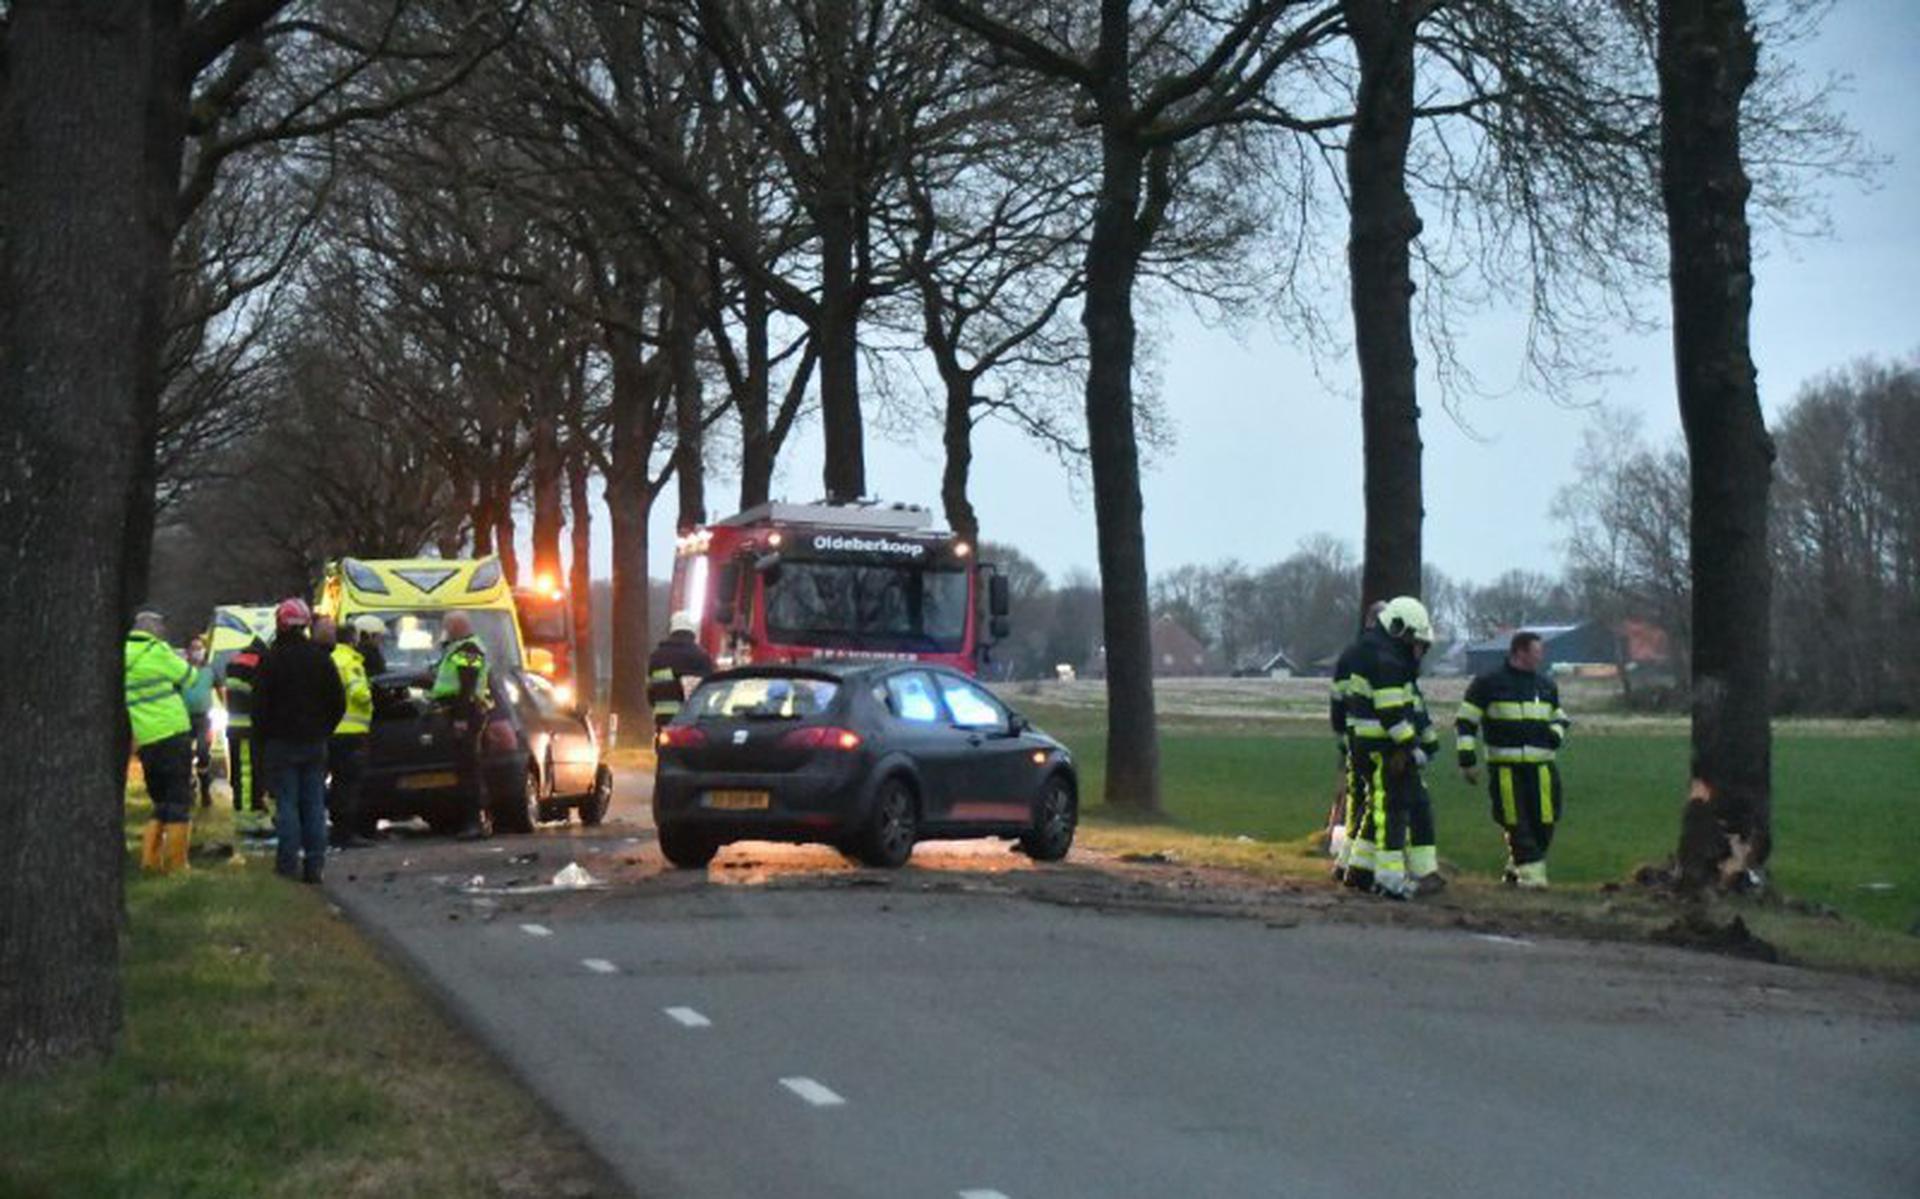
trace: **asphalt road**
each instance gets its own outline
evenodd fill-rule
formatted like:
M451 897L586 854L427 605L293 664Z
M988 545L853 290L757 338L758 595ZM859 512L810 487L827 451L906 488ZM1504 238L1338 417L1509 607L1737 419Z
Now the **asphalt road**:
M459 1016L644 1195L724 1199L1264 1196L1874 1196L1920 1196L1920 1040L1911 991L1651 948L1364 926L1338 920L1205 918L1098 900L1084 864L1033 870L998 848L929 849L901 873L852 870L826 851L733 847L706 877L662 870L643 817L644 779L622 778L615 820L591 837L576 826L470 846L404 836L331 868L328 889L349 915L411 960ZM613 885L576 892L542 890L552 872L575 860ZM1028 882L1068 882L1070 898Z

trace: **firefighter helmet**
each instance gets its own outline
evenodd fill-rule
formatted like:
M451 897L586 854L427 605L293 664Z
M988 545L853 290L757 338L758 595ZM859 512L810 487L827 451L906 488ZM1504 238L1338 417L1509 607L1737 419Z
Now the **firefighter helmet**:
M1388 601L1379 614L1378 623L1389 635L1399 639L1431 644L1433 640L1432 622L1426 607L1416 597L1400 596Z
M684 633L697 635L698 629L698 623L693 613L689 611L683 610L672 614L669 623L669 633Z
M297 597L292 597L282 601L277 607L275 613L275 622L277 630L296 627L305 628L311 624L312 617L310 608L305 601Z

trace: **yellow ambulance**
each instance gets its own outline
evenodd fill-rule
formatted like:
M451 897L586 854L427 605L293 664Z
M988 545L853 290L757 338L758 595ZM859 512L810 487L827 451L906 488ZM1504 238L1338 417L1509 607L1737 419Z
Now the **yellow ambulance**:
M343 558L329 566L318 597L317 612L333 617L342 627L363 614L380 618L389 630L383 649L388 671L424 671L432 668L440 655L443 621L453 611L466 611L495 668L520 668L528 665L511 588L498 558L491 556L476 560Z

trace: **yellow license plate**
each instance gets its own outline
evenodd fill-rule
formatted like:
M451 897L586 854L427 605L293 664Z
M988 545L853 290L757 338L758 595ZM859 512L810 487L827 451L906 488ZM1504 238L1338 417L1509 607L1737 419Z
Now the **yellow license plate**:
M431 789L455 786L458 782L458 774L450 772L434 772L404 776L397 785L402 789L411 790Z
M722 810L767 810L770 805L770 793L763 791L737 790L719 790L706 792L706 804L709 809Z

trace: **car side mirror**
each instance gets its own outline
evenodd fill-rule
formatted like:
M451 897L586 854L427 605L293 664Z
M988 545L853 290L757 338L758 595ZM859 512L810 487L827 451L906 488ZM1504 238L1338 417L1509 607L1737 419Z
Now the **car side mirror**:
M1016 712L1009 715L1009 730L1011 735L1017 736L1031 730L1033 726L1030 720L1022 714Z
M712 619L726 629L733 624L736 613L736 602L740 573L740 564L736 561L730 561L721 566L716 576Z
M1009 579L1004 575L996 573L988 579L988 601L989 615L999 621L1003 621L1010 613L1011 608Z

